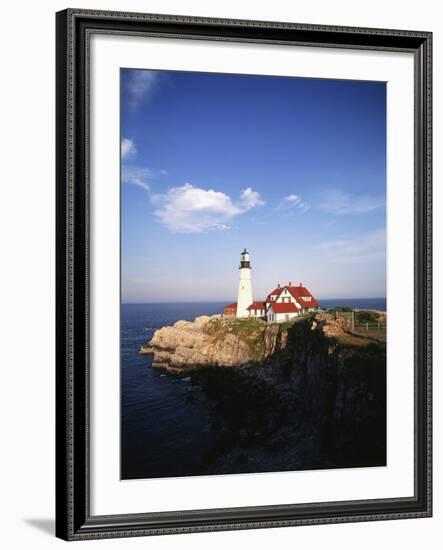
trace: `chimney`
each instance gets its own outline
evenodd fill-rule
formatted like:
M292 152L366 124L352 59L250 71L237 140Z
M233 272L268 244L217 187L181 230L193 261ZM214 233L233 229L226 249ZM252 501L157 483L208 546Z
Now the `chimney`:
M304 285L300 282L299 285L301 287Z
M291 287L292 285L292 284L289 280L288 286Z
M277 288L280 288L280 283L278 283Z

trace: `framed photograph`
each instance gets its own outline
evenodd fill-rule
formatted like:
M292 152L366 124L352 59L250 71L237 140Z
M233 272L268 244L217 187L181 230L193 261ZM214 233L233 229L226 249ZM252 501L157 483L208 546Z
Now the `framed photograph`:
M57 277L57 357L56 534L68 540L428 517L432 514L431 434L431 33L423 32L70 9L57 14Z

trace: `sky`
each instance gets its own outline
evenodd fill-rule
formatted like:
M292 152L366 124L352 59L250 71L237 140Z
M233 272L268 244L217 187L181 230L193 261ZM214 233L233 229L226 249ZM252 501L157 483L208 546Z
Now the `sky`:
M149 302L236 301L240 254L246 246L251 256L254 300L262 300L279 283L304 284L316 298L369 298L386 297L386 83L373 82L167 71L121 69L121 251L122 299L124 303Z

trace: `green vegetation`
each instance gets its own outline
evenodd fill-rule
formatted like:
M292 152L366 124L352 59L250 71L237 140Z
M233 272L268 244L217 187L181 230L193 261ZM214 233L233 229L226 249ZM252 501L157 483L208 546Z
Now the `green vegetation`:
M257 362L263 359L264 347L264 340L266 328L266 324L255 318L247 318L243 319L230 319L226 320L218 319L212 319L207 332L216 339L222 339L228 334L232 334L238 336L243 342L247 344L250 350L251 357L253 362Z
M235 319L229 323L229 332L243 336L248 336L255 333L260 330L264 330L264 325L258 320L254 318L248 318L244 319Z
M354 315L354 319L356 323L370 323L377 322L380 316L380 314L376 312L372 311L356 311Z

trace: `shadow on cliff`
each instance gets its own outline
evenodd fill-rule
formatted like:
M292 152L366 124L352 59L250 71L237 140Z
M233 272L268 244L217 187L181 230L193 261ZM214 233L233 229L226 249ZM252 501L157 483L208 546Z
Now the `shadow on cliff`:
M229 368L216 367L200 369L191 373L192 382L200 387L213 405L211 427L216 436L216 444L207 457L207 473L228 473L350 467L381 466L386 464L386 353L384 344L374 342L364 346L346 346L331 338L325 336L321 329L312 324L312 318L283 326L276 336L273 351L264 362Z

